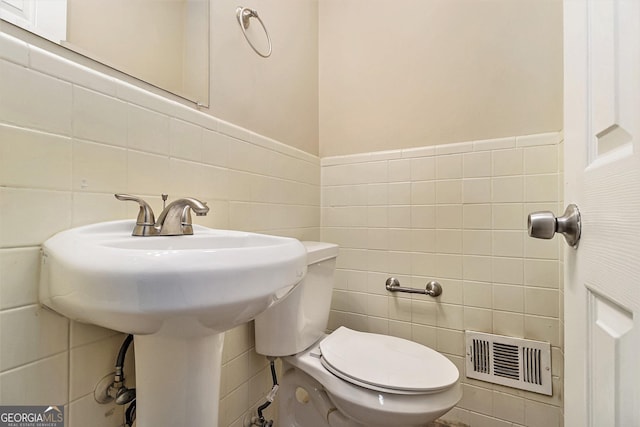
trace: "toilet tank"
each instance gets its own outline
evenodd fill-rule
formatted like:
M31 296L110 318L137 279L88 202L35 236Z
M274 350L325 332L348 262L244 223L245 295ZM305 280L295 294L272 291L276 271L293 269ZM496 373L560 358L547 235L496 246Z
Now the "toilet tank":
M301 282L287 296L255 318L255 332L256 352L263 355L272 356L284 356L296 354L306 349L318 340L326 331L330 309L332 294L336 259L338 252L338 246L334 244L308 241L303 243L307 251L307 273Z

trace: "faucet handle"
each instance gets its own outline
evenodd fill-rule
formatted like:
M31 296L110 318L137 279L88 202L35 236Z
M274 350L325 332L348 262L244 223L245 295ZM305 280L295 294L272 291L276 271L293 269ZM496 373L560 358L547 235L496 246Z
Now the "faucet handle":
M155 217L151 206L141 198L127 194L115 194L116 199L123 201L134 201L138 203L140 208L137 218L135 227L132 234L135 236L144 236L152 234L156 231L154 227L155 225Z

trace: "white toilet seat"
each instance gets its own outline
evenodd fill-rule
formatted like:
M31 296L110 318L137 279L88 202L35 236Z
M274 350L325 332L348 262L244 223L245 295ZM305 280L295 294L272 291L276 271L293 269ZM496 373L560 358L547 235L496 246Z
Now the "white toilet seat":
M459 375L457 368L444 356L430 348L411 341L396 337L355 331L344 327L340 327L320 342L321 363L330 372L342 379L356 385L377 391L398 394L429 394L449 388L458 381Z

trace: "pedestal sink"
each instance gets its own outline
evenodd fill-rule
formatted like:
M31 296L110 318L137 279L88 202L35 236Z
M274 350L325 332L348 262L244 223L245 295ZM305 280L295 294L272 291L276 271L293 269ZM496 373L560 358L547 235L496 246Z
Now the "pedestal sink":
M217 427L221 358L224 331L252 319L290 291L306 274L306 253L302 244L296 239L242 232L211 229L194 225L193 236L149 237L131 237L135 221L124 220L94 224L61 232L45 242L43 248L40 298L42 303L70 319L133 334L136 354L137 427L162 427L166 426Z

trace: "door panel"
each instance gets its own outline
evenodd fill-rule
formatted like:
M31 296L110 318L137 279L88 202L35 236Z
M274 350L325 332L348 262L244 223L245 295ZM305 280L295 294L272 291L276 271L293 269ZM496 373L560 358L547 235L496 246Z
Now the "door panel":
M577 203L582 215L582 237L577 250L567 249L565 261L565 425L571 427L640 426L639 392L640 370L637 362L640 352L640 153L640 2L633 0L565 0L565 149L566 203Z

